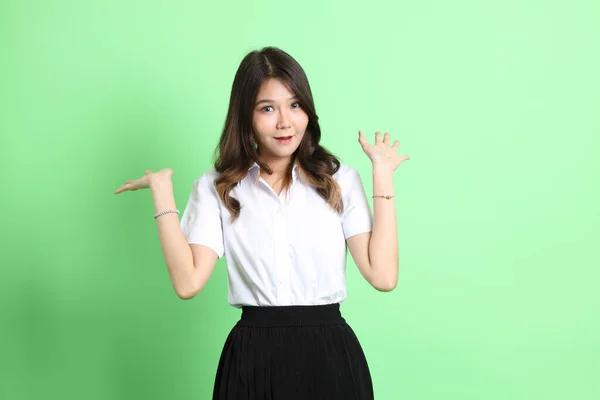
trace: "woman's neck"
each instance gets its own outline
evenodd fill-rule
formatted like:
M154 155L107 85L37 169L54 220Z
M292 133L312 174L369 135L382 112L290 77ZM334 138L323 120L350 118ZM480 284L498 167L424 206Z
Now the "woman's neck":
M267 176L277 181L281 180L286 176L291 160L291 158L288 159L272 160L267 161L263 160L264 163L268 165L272 172L271 176L266 173L263 175L263 171L261 168L261 176Z

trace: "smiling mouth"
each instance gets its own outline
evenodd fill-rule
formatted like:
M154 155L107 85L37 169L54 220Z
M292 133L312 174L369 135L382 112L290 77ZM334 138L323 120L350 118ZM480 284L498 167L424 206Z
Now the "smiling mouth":
M280 144L288 144L292 143L293 137L293 135L289 136L275 137L275 140Z

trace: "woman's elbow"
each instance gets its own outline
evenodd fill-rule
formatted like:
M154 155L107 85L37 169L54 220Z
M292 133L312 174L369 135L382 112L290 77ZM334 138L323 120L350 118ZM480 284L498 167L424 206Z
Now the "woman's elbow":
M195 288L190 287L185 289L179 288L180 289L175 288L176 295L181 299L184 300L188 300L193 298L201 291Z
M383 282L373 283L373 287L377 290L381 292L390 292L394 290L396 288L397 284L397 280L393 280L395 281L387 281Z
M371 284L375 289L381 292L390 292L394 290L397 286L398 280L397 269L395 273L389 274L381 274L384 276L377 276L372 278Z

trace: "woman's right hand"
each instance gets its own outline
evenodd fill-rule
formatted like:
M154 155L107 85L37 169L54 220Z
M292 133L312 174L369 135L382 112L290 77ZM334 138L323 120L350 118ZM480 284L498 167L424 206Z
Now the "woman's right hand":
M135 191L135 190L148 188L155 184L166 180L170 181L174 171L170 168L166 168L159 171L155 173L149 170L144 171L145 175L136 180L130 180L125 182L122 186L115 190L114 195L128 190Z

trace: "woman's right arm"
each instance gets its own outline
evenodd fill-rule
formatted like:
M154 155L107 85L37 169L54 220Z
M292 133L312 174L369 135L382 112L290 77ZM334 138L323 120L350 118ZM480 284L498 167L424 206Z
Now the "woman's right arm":
M167 213L156 218L158 233L163 255L174 290L180 299L190 299L197 295L205 286L213 272L218 259L217 253L208 247L198 244L188 244L181 228L177 213ZM151 182L150 187L153 199L155 212L171 209L176 209L172 183L171 179L162 179Z

